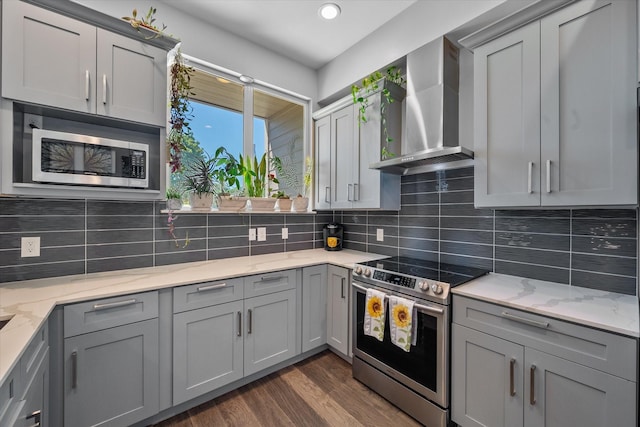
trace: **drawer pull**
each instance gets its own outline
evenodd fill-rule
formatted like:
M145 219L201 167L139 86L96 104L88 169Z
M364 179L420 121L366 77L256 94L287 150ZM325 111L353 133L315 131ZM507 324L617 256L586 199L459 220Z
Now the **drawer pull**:
M42 411L38 410L33 412L30 415L26 416L26 420L34 419L34 424L28 427L40 427L41 425L41 412Z
M237 335L239 337L243 336L242 335L242 314L239 310L237 313L238 330Z
M283 279L284 279L288 276L284 276L280 275L281 276L264 276L260 278L261 282L266 282L277 281Z
M549 328L549 322L538 321L517 316L503 310L502 315L503 317L517 322L541 328Z
M510 363L510 395L515 397L516 393L514 381L514 371L516 360L511 358Z
M113 308L126 306L136 304L138 300L134 299L128 299L130 300L126 300L109 303L95 304L93 305L93 309L97 311L102 310Z
M73 351L71 354L71 361L72 365L71 374L71 388L73 389L77 388L77 351Z
M219 289L227 286L227 284L225 283L221 283L217 284L204 286L197 288L198 293L199 292L203 292L216 289Z
M530 369L530 405L533 405L532 406L536 404L535 393L535 374L536 366L532 365Z
M248 334L251 334L252 332L252 310L250 309L248 309Z

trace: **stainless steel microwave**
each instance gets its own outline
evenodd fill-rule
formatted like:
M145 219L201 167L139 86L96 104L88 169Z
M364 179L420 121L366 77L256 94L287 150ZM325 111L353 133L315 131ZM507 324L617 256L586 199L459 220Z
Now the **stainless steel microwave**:
M41 129L33 129L32 144L32 181L47 183L116 187L149 188L149 146L140 143Z

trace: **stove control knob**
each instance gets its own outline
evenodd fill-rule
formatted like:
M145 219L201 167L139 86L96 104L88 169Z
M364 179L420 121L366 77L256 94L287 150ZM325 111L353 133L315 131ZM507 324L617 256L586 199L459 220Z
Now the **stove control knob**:
M356 266L354 272L357 275L361 275L363 271L362 267L360 266Z
M437 284L432 284L431 286L431 290L437 295L443 294L442 293L443 291L442 286L441 286Z
M418 284L419 289L423 291L428 292L430 288L428 283L425 281L419 281Z
M371 275L371 270L368 268L367 267L364 271L364 276L366 277L370 277Z

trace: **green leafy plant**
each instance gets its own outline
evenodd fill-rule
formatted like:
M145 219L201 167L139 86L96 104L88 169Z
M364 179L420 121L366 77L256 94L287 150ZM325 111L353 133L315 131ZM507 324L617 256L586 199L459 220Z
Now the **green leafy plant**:
M185 148L185 141L193 135L189 122L192 117L192 109L189 101L192 94L191 78L195 72L194 68L186 65L183 58L180 50L178 50L171 65L170 70L171 85L169 97L170 107L170 127L167 138L167 142L169 150L169 161L172 173L179 172L182 168L182 153Z
M303 183L304 183L302 196L308 196L311 186L312 181L313 165L313 159L308 155L305 159L305 168L303 176Z
M239 177L242 176L242 170L240 162L232 155L227 151L225 147L221 146L216 150L215 155L216 160L213 175L215 181L217 181L218 186L217 190L219 195L229 195L233 188L239 191L240 189L240 181Z
M155 7L151 7L145 16L138 17L138 11L134 8L132 11L132 17L122 17L122 19L130 23L132 27L139 31L141 27L153 31L155 34L151 36L146 36L145 39L151 39L155 38L160 37L164 34L164 30L168 27L163 23L161 29L153 23L157 20L154 17L157 11Z
M352 85L351 90L353 102L358 105L358 118L359 124L366 123L367 121L366 111L369 106L369 99L368 95L381 89L382 96L382 100L380 104L380 113L385 142L381 150L381 158L385 159L396 156L389 149L390 145L393 140L389 135L387 129L385 112L388 104L394 103L394 100L389 89L384 86L384 80L390 81L401 86L405 85L405 80L400 69L395 66L390 66L384 74L380 71L376 71L363 79L360 86L356 85Z
M240 162L240 169L243 179L245 192L250 197L264 197L267 180L267 163L266 152L259 161L255 156L248 156L244 157L241 155L239 156Z
M205 154L189 156L186 160L184 167L182 184L186 191L189 191L199 196L208 193L215 193L214 171L218 160L216 157L211 157L205 153Z
M180 199L182 198L182 194L183 192L179 189L175 187L168 187L166 191L166 198L167 200L172 199Z

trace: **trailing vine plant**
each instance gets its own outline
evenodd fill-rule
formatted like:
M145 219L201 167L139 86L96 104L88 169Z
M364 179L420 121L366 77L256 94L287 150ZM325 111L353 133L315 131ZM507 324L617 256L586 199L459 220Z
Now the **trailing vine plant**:
M361 87L355 84L351 86L351 91L354 104L359 104L358 109L358 124L367 123L366 110L369 105L369 100L368 95L379 90L382 82L382 97L380 107L381 124L383 129L384 143L381 149L381 159L383 160L396 156L390 151L389 147L393 140L389 135L386 124L386 109L388 105L395 102L388 88L383 85L383 78L404 87L405 80L402 74L401 69L395 66L390 66L384 74L380 71L376 71L363 79L361 83Z
M171 85L169 97L170 109L170 127L167 139L169 150L169 161L172 173L179 172L182 168L182 151L185 147L184 142L185 137L193 134L189 122L193 116L189 100L194 93L192 92L191 79L195 71L193 67L185 65L180 49L178 49L174 57L174 61L170 68L170 73Z

